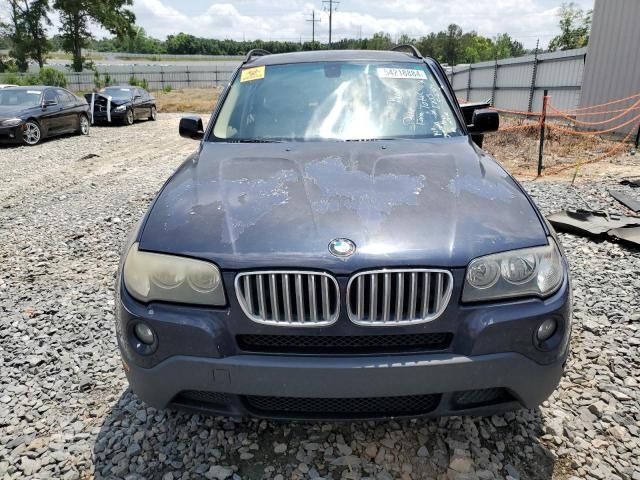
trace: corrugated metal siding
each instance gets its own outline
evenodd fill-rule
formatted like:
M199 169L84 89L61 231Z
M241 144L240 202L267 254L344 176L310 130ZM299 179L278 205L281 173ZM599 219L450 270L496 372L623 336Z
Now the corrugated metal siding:
M524 111L528 111L534 70L535 56L531 55L515 58L498 60L497 69L494 61L453 67L450 79L459 99L471 101L484 101L493 98L493 105L499 108ZM584 68L584 61L587 49L579 49L539 55L532 102L532 111L541 111L543 90L549 88L553 104L560 109L575 109L580 103L580 90ZM471 90L468 89L469 73L471 68ZM494 92L494 74L496 75Z
M627 97L640 92L640 0L596 0L593 15L593 21L581 98L581 106L585 107L605 103L615 99ZM610 127L621 124L638 115L640 111L635 110L621 120L605 126ZM593 121L602 120L608 116L579 116L580 120ZM639 122L635 121L620 131L625 133L638 128ZM616 109L627 106L629 102L607 107L603 109ZM603 125L596 128L602 129Z

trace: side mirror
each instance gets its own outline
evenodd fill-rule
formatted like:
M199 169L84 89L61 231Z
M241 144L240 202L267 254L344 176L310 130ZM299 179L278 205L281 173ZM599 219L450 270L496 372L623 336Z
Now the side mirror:
M143 97L140 95L135 95L134 97L134 101L135 99L139 99Z
M203 123L201 117L197 116L185 116L180 119L179 128L179 132L180 136L191 139L196 140L201 140L204 136L204 132Z
M57 100L53 99L48 100L44 101L43 106L43 107L54 106L58 104Z
M469 133L475 135L498 131L499 127L499 113L493 110L487 109L480 109L473 111L472 122L468 127Z

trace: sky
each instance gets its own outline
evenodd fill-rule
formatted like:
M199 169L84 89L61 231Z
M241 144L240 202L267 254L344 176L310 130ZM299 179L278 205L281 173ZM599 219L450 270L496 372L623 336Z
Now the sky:
M360 0L341 0L334 8L333 26L334 38L369 36L378 31L385 31L395 37L404 33L416 37L445 29L451 22L460 25L464 31L472 30L489 37L506 32L529 48L534 48L538 37L543 47L559 32L557 13L563 0L379 0L375 2ZM328 5L320 0L290 0L286 2L269 0L204 1L198 0L133 0L137 21L151 36L162 38L182 31L198 36L217 38L246 39L265 39L298 41L311 39L312 25L308 20L313 10L322 22L316 24L316 38L326 42L328 35ZM593 8L593 0L572 0L583 9Z

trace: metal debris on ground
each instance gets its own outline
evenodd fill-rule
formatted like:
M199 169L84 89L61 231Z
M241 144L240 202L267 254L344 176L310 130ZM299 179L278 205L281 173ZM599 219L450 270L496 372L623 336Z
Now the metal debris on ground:
M631 210L635 212L640 212L640 200L635 199L628 195L623 192L615 190L609 190L609 194L619 202L626 207Z

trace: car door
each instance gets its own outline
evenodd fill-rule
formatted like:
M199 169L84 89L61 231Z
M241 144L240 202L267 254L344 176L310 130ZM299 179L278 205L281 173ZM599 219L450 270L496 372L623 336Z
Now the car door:
M60 132L72 131L76 130L78 120L76 110L76 102L74 97L70 93L63 89L57 87L56 92L61 109L60 110Z
M138 119L145 118L144 113L144 104L143 93L141 89L135 88L133 94L133 101L135 118Z
M39 119L42 128L50 135L59 133L62 129L61 113L62 109L55 89L51 88L46 88L43 93L42 106L42 113Z

